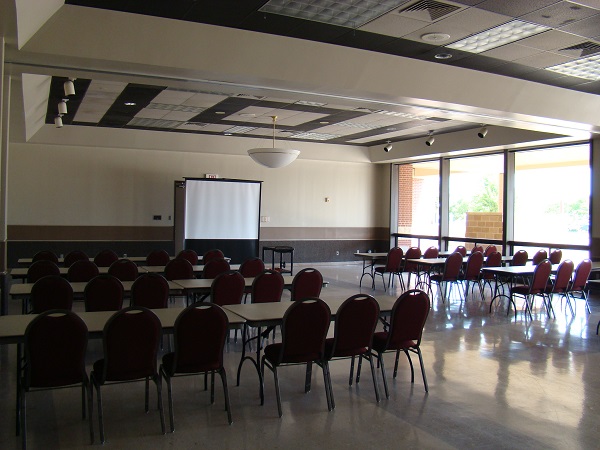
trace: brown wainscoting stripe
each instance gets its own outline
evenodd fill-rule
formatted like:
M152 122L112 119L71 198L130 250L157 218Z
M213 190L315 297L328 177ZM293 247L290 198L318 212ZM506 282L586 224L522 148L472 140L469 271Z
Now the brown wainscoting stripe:
M9 241L97 241L151 241L155 240L160 241L169 241L173 239L173 227L127 226L48 226L8 225L7 232Z
M379 227L285 227L262 227L260 231L262 240L331 240L342 239L357 240L390 239L390 232L389 228Z
M0 241L0 272L3 272L7 270L7 242L3 240L4 241Z
M596 261L600 260L600 238L596 238L592 237L591 240L590 252L590 256L592 260Z

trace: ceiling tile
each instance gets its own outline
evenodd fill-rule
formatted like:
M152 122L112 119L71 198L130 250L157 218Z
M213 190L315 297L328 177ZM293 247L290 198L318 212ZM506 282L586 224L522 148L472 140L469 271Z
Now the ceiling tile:
M562 31L580 36L600 40L600 16L597 15L560 28Z
M410 18L403 17L395 13L388 13L368 23L360 28L359 30L396 37L401 37L425 27L430 24L425 22Z
M513 61L522 58L535 55L542 52L541 50L512 43L481 53L482 55L500 59L509 61Z
M153 99L153 103L160 103L176 105L181 105L195 94L193 92L185 91L170 89L165 89Z
M501 1L495 0L487 0L477 4L477 8L479 8L514 17L518 17L535 11L553 4L558 3L558 0L505 0Z
M218 95L202 93L196 93L191 97L184 102L183 105L189 106L204 107L208 108L214 105L227 98L227 95Z
M583 6L573 2L566 1L562 1L541 9L521 17L522 20L528 21L556 28L565 26L577 21L581 20L600 13L598 10Z
M532 36L530 36L517 42L521 45L547 51L552 50L556 50L570 46L582 42L583 40L580 36L576 36L562 31L555 30L551 30Z
M157 119L161 119L169 113L170 112L166 110L162 110L145 108L141 110L134 116L138 118Z
M548 67L560 64L574 60L564 56L549 52L544 52L532 56L519 59L514 62L532 67L543 68Z
M168 120L183 121L187 121L191 119L198 114L193 112L175 111L170 111L162 118Z

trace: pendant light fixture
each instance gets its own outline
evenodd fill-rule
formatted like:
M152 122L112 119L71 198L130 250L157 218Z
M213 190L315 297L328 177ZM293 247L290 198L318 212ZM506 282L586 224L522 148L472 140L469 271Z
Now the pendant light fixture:
M295 160L300 153L300 150L277 148L275 145L275 128L277 116L271 116L273 123L273 144L272 148L255 148L248 150L249 156L257 163L268 168L279 168L287 166Z

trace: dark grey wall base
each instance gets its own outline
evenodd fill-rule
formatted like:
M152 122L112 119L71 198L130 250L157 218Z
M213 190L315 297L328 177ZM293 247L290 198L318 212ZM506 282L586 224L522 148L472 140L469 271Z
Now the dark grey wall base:
M371 250L374 252L387 252L389 249L389 241L383 240L320 240L310 241L308 240L296 241L260 241L259 257L262 257L262 250L263 246L289 246L294 247L294 263L329 262L343 262L357 260L354 254L357 250L364 252ZM271 258L271 252L266 252L265 257L265 261L270 268ZM284 261L289 261L289 255L283 254ZM278 255L276 255L276 265L278 265Z

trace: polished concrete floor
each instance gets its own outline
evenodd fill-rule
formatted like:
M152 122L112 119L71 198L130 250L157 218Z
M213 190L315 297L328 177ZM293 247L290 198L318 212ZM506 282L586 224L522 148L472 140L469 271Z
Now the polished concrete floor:
M311 393L304 394L304 369L298 365L280 370L283 417L278 417L272 373L266 372L264 407L259 403L257 374L250 364L244 365L240 387L235 386L235 375L240 357L240 345L232 343L226 355L226 366L229 379L233 424L228 426L220 384L216 383L216 400L213 406L199 376L174 379L175 432L162 435L156 406L144 414L143 382L111 386L103 390L107 447L116 449L135 448L236 448L304 449L311 448L515 448L600 449L600 340L595 332L600 315L600 295L591 298L592 314L586 314L583 303L579 302L574 318L555 299L556 319L548 319L540 309L534 311L533 320L525 320L521 312L507 317L503 303L489 315L489 291L484 304L476 295L462 304L455 293L448 306L436 296L426 324L422 346L430 392L426 394L418 371L412 385L407 360L401 356L398 377L392 380L393 354L386 355L391 397L376 404L370 372L365 370L358 386L348 387L349 361L332 361L331 368L336 409L328 413L321 372L315 366ZM80 392L77 388L31 394L28 398L29 448L89 448L88 425L80 417ZM14 411L15 393L15 345L0 347L0 449L18 449L21 443L15 435ZM330 285L322 291L322 298L344 298L359 292L360 265L317 265ZM101 353L101 342L91 341L88 349L90 365ZM384 292L379 278L376 292L364 287L362 292L398 296L400 291ZM97 414L93 414L98 446ZM151 402L156 405L155 391L151 391ZM11 311L18 313L18 305L12 304ZM378 373L378 382L383 393L383 386Z

